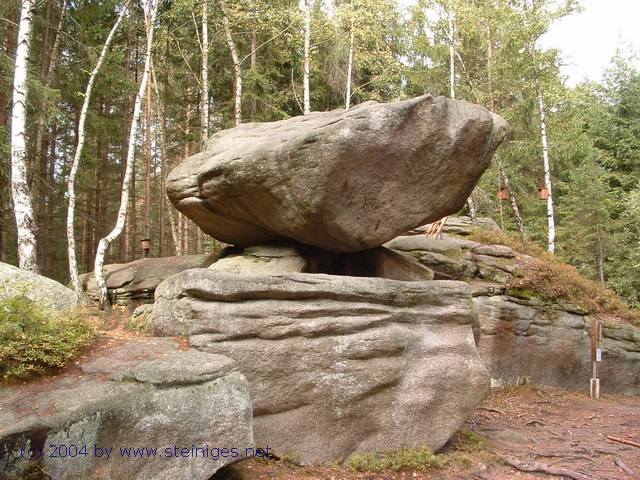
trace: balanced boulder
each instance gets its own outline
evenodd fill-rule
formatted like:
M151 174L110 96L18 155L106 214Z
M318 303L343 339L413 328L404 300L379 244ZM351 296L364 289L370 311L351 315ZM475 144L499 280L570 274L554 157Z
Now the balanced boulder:
M185 160L170 173L167 182L167 194L177 209L197 223L203 231L221 241L245 247L288 238L330 251L358 251L378 246L406 231L460 210L506 134L507 124L503 119L478 105L428 95L408 100L385 104L366 102L346 111L341 109L307 115L270 123L249 123L212 135L204 151Z

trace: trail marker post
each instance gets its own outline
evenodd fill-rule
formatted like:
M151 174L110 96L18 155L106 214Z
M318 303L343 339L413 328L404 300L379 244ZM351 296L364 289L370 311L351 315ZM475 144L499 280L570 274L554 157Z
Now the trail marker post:
M602 324L600 320L592 316L591 329L591 352L592 374L590 382L590 396L596 399L600 399L600 380L598 377L598 362L602 362L602 351L600 347L600 341L602 337Z

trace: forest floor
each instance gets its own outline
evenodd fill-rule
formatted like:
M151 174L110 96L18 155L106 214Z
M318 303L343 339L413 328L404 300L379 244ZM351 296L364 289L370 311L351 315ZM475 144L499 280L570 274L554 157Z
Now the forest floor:
M487 480L572 478L582 480L623 480L640 479L640 397L605 395L599 400L590 399L588 393L525 386L494 389L489 397L472 415L459 435L439 452L440 466L425 471L375 472L359 472L347 467L330 466L322 467L301 467L282 460L248 460L224 469L214 476L214 480L302 480L323 479L344 480L421 479L440 480L463 479ZM554 474L521 471L540 467Z

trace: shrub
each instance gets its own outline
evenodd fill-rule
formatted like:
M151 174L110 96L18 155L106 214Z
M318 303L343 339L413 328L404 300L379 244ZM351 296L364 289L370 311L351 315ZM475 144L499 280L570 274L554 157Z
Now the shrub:
M457 433L455 444L455 448L460 451L469 452L476 452L481 451L485 449L485 440L483 436L475 431L464 430Z
M26 297L20 295L5 299L0 299L0 381L23 379L62 367L83 347L91 343L95 328L76 311L48 311Z
M348 462L349 467L357 471L370 471L377 472L387 470L392 470L396 471L413 469L414 470L426 470L434 468L440 468L442 465L440 458L436 455L427 447L415 449L406 448L395 452L379 454L379 453L356 454L351 457Z

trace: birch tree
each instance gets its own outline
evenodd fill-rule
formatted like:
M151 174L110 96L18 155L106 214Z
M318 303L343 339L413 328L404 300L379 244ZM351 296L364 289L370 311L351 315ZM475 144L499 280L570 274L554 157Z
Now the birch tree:
M223 16L223 23L226 40L232 59L234 74L234 126L240 125L242 118L242 75L241 62L235 42L233 38L229 18L226 9L226 5L224 1L219 1Z
M548 194L547 199L547 212L548 234L548 250L551 254L555 252L556 231L554 212L554 204L552 192L552 180L549 153L549 144L547 130L546 109L543 94L539 83L536 87L536 92L538 99L538 103L540 118L540 124L542 151L544 170L544 179Z
M209 120L209 93L208 70L208 52L209 48L208 27L208 9L207 0L201 0L201 55L202 57L201 66L201 146L203 150L209 135L209 130L208 126Z
M347 70L346 89L345 98L345 109L349 110L351 101L351 90L353 71L352 73L353 67L354 46L355 42L355 13L353 3L351 7L350 18L349 45L348 57Z
M534 38L528 42L529 51L533 66L532 70L535 77L535 94L537 98L540 122L540 135L543 159L544 177L545 186L547 190L547 213L548 235L547 250L551 253L555 253L556 231L554 209L554 203L552 191L552 181L549 152L549 143L547 127L547 117L544 96L540 80L540 68L536 48L536 39ZM534 16L537 12L536 0L531 0L531 11ZM526 14L528 9L526 0L523 5Z
M449 2L447 14L448 19L449 47L449 71L450 77L449 81L450 87L450 98L454 99L456 98L455 89L455 24L453 6L453 2Z
M130 128L128 149L125 173L123 178L120 205L117 216L116 224L109 234L100 240L96 254L94 265L94 271L99 294L99 302L101 310L110 306L106 281L103 270L105 255L108 247L121 233L125 223L129 198L129 192L135 155L136 134L140 120L142 103L144 101L151 70L153 40L155 27L155 22L158 4L157 0L150 0L145 7L145 20L147 37L144 68L138 91L135 99L133 115Z
M85 300L86 296L80 284L78 273L75 238L75 206L76 202L75 187L75 181L80 163L85 140L85 125L94 83L97 76L104 62L106 56L114 37L126 14L127 9L124 5L117 18L104 43L97 62L90 75L84 95L84 98L77 129L78 133L77 143L67 185L68 196L67 221L66 228L68 247L68 257L69 273L72 285L79 300Z
M36 239L35 232L37 227L33 211L31 194L27 181L26 119L27 97L28 92L27 73L31 42L31 37L35 5L34 0L22 0L22 5L19 26L14 74L11 121L11 187L17 230L19 268L38 272L36 253Z
M311 112L310 91L310 63L311 51L310 53L311 45L311 4L312 0L304 0L304 13L305 17L304 26L304 38L303 71L303 113L306 115Z

